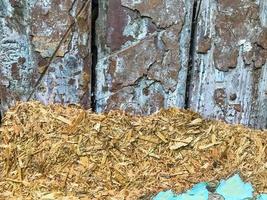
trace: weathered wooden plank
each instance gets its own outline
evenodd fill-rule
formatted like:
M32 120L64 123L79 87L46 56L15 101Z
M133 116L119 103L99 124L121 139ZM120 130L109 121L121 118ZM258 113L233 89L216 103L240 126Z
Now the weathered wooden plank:
M90 88L91 82L91 47L90 43L91 39L91 1L73 0L60 1L58 0L28 0L18 1L0 0L0 7L0 78L1 104L4 110L19 100L26 100L34 90L33 98L41 101L45 103L57 102L62 103L81 103L90 107L91 92ZM41 81L37 84L38 78ZM64 36L65 40L61 42Z
M77 1L69 0L65 1L53 0L46 1L38 0L32 8L31 10L32 22L31 30L33 49L38 54L39 60L38 66L41 67L40 71L42 74L44 68L50 61L50 59L57 48L61 40L65 37L64 41L57 52L55 58L50 65L48 70L35 94L35 98L44 102L45 103L57 102L62 103L82 103L83 105L90 106L91 93L90 89L91 81L91 47L90 43L91 37L91 1Z
M196 51L194 57L193 71L191 80L190 107L194 110L201 113L205 116L224 120L233 123L241 123L255 127L262 128L266 127L267 123L267 87L266 83L267 79L266 73L267 69L266 58L267 60L267 22L266 24L267 14L266 1L234 0L235 1L221 0L219 1L212 0L208 1L202 1L197 28L197 32Z
M10 106L14 104L16 100L26 100L26 95L32 88L32 81L34 78L34 72L35 68L33 64L33 59L31 55L29 31L28 32L27 21L29 18L29 14L26 5L25 1L13 1L1 0L0 3L0 91L1 111L6 110Z
M107 1L100 1L97 32L98 40L98 62L96 68L96 110L99 112L114 109L121 109L135 113L148 114L156 111L163 107L174 106L184 106L189 46L192 12L192 1L182 0L164 1L153 1L113 0Z
M195 44L190 41L193 10L193 0L156 0L152 1L146 0L141 1L127 0L104 0L99 2L99 15L96 30L98 54L94 77L95 81L94 95L96 111L100 112L115 109L121 109L135 113L146 114L152 113L163 107L175 106L185 107L188 69L189 54L193 53L193 66L190 78L189 102L188 107L202 114L207 117L221 119L231 123L241 123L255 127L262 128L267 126L267 20L267 1L233 0L198 0L200 10L196 27L196 39ZM91 27L91 1L73 0L60 1L56 0L26 0L20 1L0 0L0 88L1 110L5 110L19 100L26 100L33 91L33 98L46 103L56 102L63 103L81 103L86 106L90 107L91 91L91 31L96 27ZM196 48L189 52L190 46Z

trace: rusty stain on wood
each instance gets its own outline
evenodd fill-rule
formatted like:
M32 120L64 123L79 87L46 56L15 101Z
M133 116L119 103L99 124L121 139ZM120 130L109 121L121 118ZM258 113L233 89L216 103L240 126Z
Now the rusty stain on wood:
M192 13L185 10L192 10L192 1L175 0L173 1L140 1L140 2L120 0L103 2L101 4L98 32L99 58L96 68L97 87L96 100L96 107L98 112L114 109L123 109L134 113L145 114L149 114L158 110L162 107L177 106L184 106L185 87L187 68ZM114 7L118 10L120 17L119 22L117 21L117 12L113 12Z
M265 128L267 125L267 114L266 105L267 99L263 91L265 91L267 78L266 71L267 66L266 61L267 57L266 44L267 37L266 24L262 23L264 17L267 18L265 1L245 1L237 0L233 1L221 0L219 1L204 1L201 7L197 32L197 51L195 51L195 58L193 70L193 78L191 83L190 100L190 108L201 113L207 117L221 119L227 122L234 123L241 123L259 128ZM206 44L205 38L211 38L210 44ZM265 4L265 8L261 7Z
M91 93L90 84L91 86L91 49L90 45L91 39L91 1L69 0L64 2L56 0L45 1L41 0L34 1L30 0L19 1L9 1L5 0L0 2L1 17L0 20L1 39L0 44L0 53L1 98L2 106L4 110L19 100L26 100L32 97L45 103L57 102L62 103L80 103L87 107L90 105Z

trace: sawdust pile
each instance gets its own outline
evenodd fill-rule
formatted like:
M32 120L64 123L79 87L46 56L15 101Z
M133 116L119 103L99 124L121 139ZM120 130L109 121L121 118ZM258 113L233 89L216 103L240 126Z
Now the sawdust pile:
M124 113L115 111L105 114L96 114L82 109L76 106L65 107L60 105L45 106L37 102L21 103L8 112L5 117L0 132L0 200L13 197L25 199L58 199L66 195L71 199L148 199L149 195L165 189L171 189L180 192L201 181L215 181L229 176L234 173L239 172L246 181L251 181L258 192L267 192L267 138L267 133L246 129L240 126L231 126L220 122L204 120L197 114L189 111L174 109L163 110L151 116L146 117L130 116Z

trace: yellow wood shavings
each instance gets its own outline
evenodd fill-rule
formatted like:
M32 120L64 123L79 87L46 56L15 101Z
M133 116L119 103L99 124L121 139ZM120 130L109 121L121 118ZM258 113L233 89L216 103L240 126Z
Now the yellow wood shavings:
M224 178L238 171L246 181L252 182L258 192L267 193L267 147L266 132L247 129L241 126L235 126L216 121L205 120L194 112L170 108L149 116L132 116L119 111L114 111L104 114L96 114L76 106L49 105L45 106L37 102L20 103L6 114L0 129L0 199L108 199L138 199L148 197L162 190L169 189L179 192L186 190L195 183L203 181L213 181Z

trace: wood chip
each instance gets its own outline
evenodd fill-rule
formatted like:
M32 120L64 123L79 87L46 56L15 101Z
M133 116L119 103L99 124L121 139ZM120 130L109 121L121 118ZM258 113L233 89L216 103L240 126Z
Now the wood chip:
M188 146L193 140L193 137L190 137L186 138L186 139L175 142L174 144L170 146L170 150L176 150L182 147Z
M267 142L266 138L267 132L248 129L241 126L235 126L212 120L204 120L194 112L172 108L160 111L150 116L132 116L124 112L114 111L104 114L96 114L77 106L50 105L45 106L37 102L29 102L19 104L6 113L0 128L0 199L113 199L138 199L148 197L163 190L172 189L178 192L184 191L189 188L195 183L225 178L238 171L245 181L252 182L257 192L267 193Z

